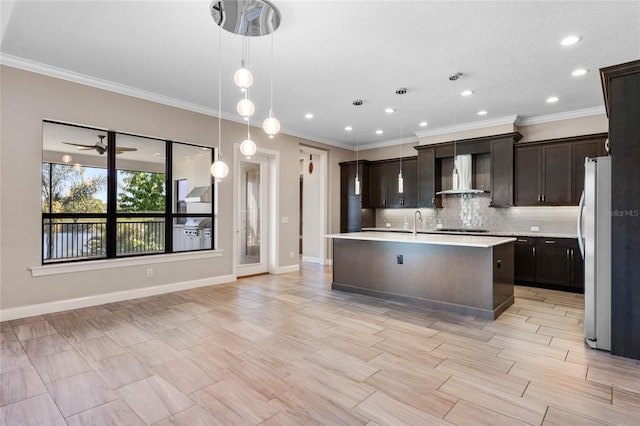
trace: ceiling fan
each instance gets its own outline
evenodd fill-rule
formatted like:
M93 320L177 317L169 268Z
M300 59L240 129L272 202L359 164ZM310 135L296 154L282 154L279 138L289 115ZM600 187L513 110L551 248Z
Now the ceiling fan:
M105 135L98 135L99 141L94 145L90 145L82 144L67 142L61 142L65 144L77 146L79 150L96 150L100 155L104 154L107 150L107 146L104 142ZM116 154L121 154L125 152L130 152L137 151L137 148L126 147L116 146Z

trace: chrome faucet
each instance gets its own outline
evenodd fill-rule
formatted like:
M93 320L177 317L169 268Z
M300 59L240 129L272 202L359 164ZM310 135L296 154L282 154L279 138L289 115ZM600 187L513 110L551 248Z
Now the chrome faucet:
M414 224L413 235L416 236L417 236L417 223L418 217L421 223L423 222L423 221L421 213L419 210L416 210L414 214Z

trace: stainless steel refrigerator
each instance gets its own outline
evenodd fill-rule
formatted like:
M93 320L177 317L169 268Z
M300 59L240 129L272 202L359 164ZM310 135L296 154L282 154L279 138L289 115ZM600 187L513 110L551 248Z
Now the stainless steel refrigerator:
M581 198L577 222L578 240L584 261L585 297L585 315L584 326L586 342L594 349L611 350L611 157L597 157L585 159L585 180L584 191Z

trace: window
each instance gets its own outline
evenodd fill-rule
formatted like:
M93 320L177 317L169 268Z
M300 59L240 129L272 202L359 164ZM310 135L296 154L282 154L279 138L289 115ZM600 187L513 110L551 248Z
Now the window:
M213 149L189 144L45 121L43 125L42 200L42 263L110 258L212 249L213 233L211 225L214 221L213 188L209 167L213 158Z

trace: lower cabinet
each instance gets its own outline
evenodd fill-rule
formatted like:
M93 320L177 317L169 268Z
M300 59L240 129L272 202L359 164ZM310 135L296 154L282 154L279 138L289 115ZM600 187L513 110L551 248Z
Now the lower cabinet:
M576 239L566 238L518 237L515 243L514 258L514 280L519 283L550 288L580 292L584 292L584 280L583 263Z

